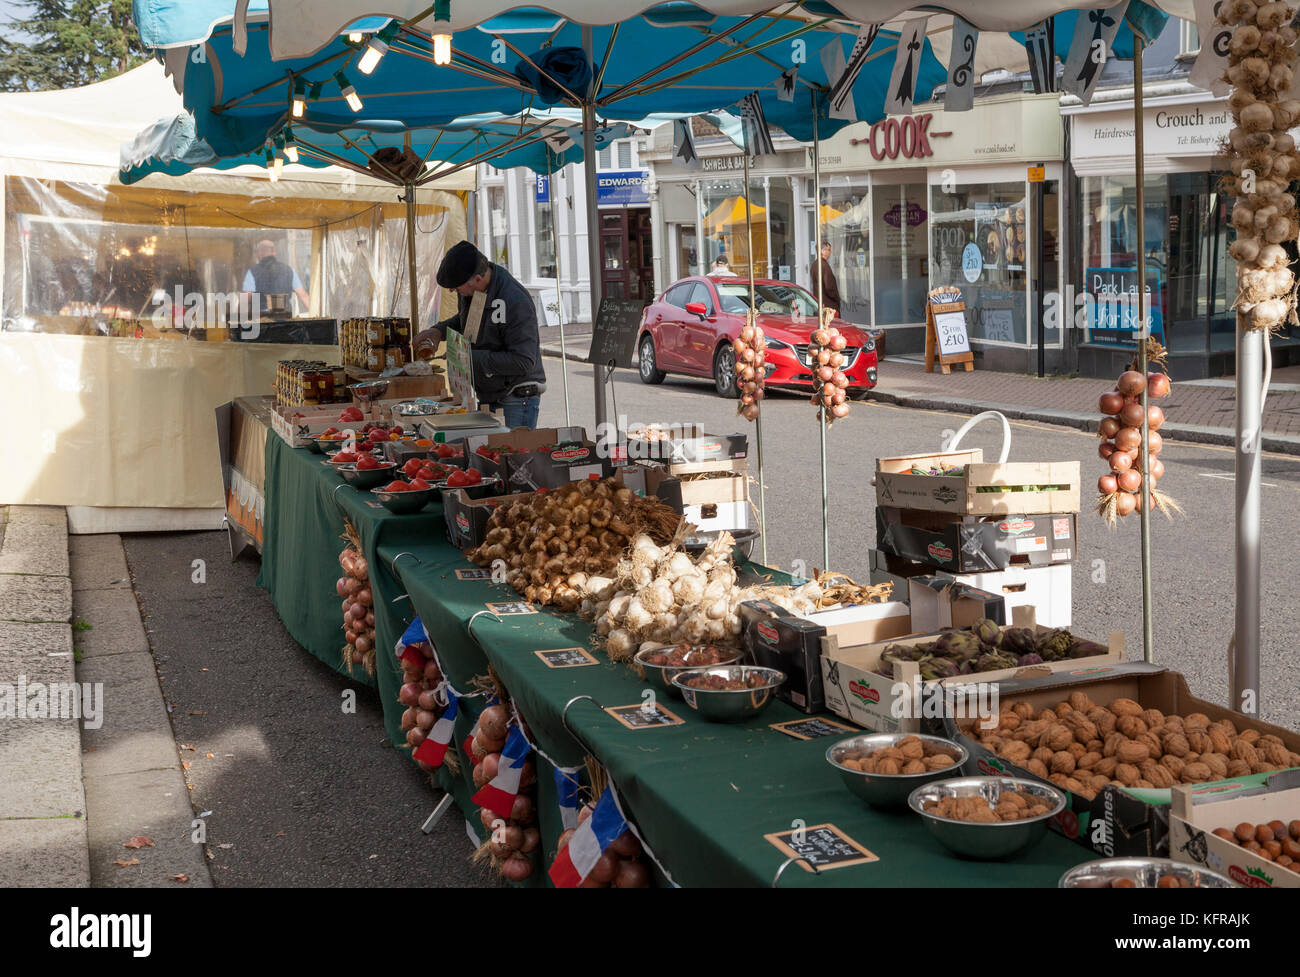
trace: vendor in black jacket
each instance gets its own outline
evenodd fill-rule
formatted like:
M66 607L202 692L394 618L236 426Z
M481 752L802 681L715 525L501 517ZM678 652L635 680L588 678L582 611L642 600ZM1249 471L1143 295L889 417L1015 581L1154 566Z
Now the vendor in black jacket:
M436 351L448 328L464 334L472 346L474 387L480 402L503 410L506 427L535 428L545 383L535 306L531 294L503 267L491 262L468 241L460 241L447 252L437 272L437 284L459 293L459 313L417 334L415 351Z

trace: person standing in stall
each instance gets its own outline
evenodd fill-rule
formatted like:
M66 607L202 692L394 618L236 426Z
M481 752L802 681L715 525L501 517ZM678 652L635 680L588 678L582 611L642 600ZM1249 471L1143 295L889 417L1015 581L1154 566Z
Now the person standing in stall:
M501 409L507 428L536 428L541 396L546 388L536 309L531 295L503 266L491 262L469 241L461 241L447 251L436 275L437 284L458 294L458 313L420 332L416 337L416 355L433 355L449 329L462 333L471 344L474 388L479 400L493 410Z

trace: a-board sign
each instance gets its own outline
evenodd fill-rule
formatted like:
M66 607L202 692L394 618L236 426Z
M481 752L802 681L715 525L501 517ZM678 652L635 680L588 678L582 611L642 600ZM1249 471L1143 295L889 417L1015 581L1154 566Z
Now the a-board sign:
M548 668L563 668L578 667L598 664L597 660L585 649L578 647L541 650L535 651L535 655L541 659Z
M642 729L678 725L684 723L682 719L656 702L652 708L643 703L623 706L608 707L604 710L621 724L630 729Z
M787 721L779 723L771 724L770 728L800 740L811 740L831 736L844 736L855 731L853 727L831 720L819 717L811 717L806 719Z
M849 837L831 823L795 829L764 835L764 838L789 857L800 857L823 871L830 869L877 861L879 857ZM807 871L813 871L803 862L799 862L800 867Z
M926 335L925 366L926 372L933 372L937 363L944 374L950 373L950 367L955 364L962 364L967 372L973 370L973 355L970 348L965 306L958 288L950 286L941 286L930 291L927 296L926 315Z
M586 362L607 366L611 364L623 368L631 368L634 349L645 306L644 301L602 298L593 331L590 349Z
M472 350L469 340L456 330L446 330L446 357L448 386L461 405L470 411L478 410L478 403L473 384Z

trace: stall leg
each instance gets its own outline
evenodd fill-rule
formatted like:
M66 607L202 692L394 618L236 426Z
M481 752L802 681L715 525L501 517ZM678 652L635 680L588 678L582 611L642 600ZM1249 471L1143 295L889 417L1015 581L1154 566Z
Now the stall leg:
M1145 298L1145 269L1143 99L1142 66L1143 40L1135 34L1134 61L1135 162L1136 176L1135 203L1136 207L1138 328L1137 333L1140 350L1140 369L1143 377L1147 376L1147 338L1149 331ZM1149 424L1146 413L1148 397L1145 388L1140 398L1144 412L1141 428L1141 444L1143 476L1140 497L1143 501L1140 510L1140 541L1144 660L1150 664L1154 659L1152 603L1151 552L1150 524L1152 500L1149 467Z
M749 148L745 146L743 152L745 215L746 223L750 298L749 304L751 320L757 326L757 314L752 221ZM763 456L763 445L761 415L762 411L760 406L759 414L755 421L755 428L759 505L760 554L763 565L767 566L767 543Z
M429 835L454 802L453 794L447 793L444 795L424 822L421 827L422 832Z
M593 91L582 104L584 163L584 180L586 192L589 271L590 279L591 311L593 330L603 293L602 273L603 269L598 208L597 163L594 133L596 123L594 106L590 103ZM593 365L595 408L595 428L598 432L607 417L605 391L605 379L599 366ZM593 59L593 30L585 25L581 29L582 45L589 61Z

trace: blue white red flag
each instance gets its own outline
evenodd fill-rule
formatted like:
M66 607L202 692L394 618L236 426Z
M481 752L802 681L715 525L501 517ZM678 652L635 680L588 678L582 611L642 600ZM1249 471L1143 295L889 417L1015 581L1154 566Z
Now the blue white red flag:
M532 748L518 726L511 726L504 749L501 753L497 775L480 789L471 799L472 803L491 810L502 818L509 818L519 791L525 762Z
M581 804L580 792L581 788L580 775L581 767L564 768L556 767L553 772L557 791L557 797L561 820L562 830L574 829L578 828L578 817Z
M605 850L629 828L618 807L611 788L607 786L592 814L572 835L567 846L558 854L549 871L549 876L557 888L576 888L582 883Z
M458 698L448 685L445 690L448 701L447 708L434 724L425 740L412 753L413 758L436 768L441 766L453 737L454 727L458 712Z
M416 617L396 643L395 650L396 657L400 660L422 667L428 656L420 649L422 645L431 649L431 643L419 617Z

